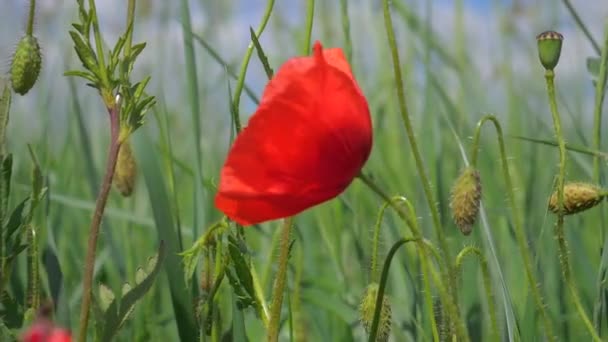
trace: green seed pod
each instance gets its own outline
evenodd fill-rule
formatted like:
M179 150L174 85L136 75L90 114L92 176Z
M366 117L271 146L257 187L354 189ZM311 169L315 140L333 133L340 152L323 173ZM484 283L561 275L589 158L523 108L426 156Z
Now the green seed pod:
M466 167L455 182L451 192L450 206L452 210L453 220L463 234L468 235L471 233L473 224L475 223L479 209L481 197L481 185L479 172L472 167Z
M593 207L600 203L607 194L601 192L601 188L595 185L581 182L572 182L564 185L564 201L563 205L564 211L564 215L569 215L578 213L584 211ZM555 214L559 213L557 190L550 196L548 208Z
M133 192L137 176L137 166L129 143L126 141L121 146L118 156L114 178L114 184L121 194L126 197L130 196Z
M368 333L372 326L375 309L376 300L378 293L378 283L371 283L366 289L359 308L360 319L365 329ZM382 342L387 341L390 334L391 324L391 309L390 304L386 295L383 296L377 333L376 340Z
M25 35L19 42L15 51L12 62L10 71L12 87L15 92L21 95L25 95L34 85L40 73L42 62L41 50L37 40L34 36L29 35Z
M557 32L553 31L548 31L541 33L536 37L538 45L539 58L542 64L546 70L553 70L558 63L560 57L563 38L563 35Z

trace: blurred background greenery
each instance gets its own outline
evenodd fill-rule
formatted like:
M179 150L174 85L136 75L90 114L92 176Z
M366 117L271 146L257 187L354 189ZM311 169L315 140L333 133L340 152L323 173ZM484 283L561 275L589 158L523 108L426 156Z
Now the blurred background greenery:
M470 237L463 237L451 221L448 205L450 187L464 164L459 142L468 150L477 120L487 113L497 114L507 135L554 140L542 69L537 59L535 35L547 29L557 30L565 36L561 61L556 70L559 102L568 143L591 147L594 97L593 75L587 71L586 60L599 54L583 34L562 1L441 1L393 0L392 9L406 82L406 92L416 131L452 252L470 244L481 247L490 260L504 339L513 337L509 330L525 341L534 341L541 334L515 240L500 170L496 138L490 129L484 130L479 165L482 180L484 213ZM161 235L180 231L185 249L221 215L213 207L214 186L230 140L229 90L236 85L229 73L237 73L250 37L249 28L259 25L266 2L259 0L221 1L181 1L139 0L134 40L149 43L136 66L135 74L153 76L148 91L159 99L143 128L133 137L141 173L133 196L124 200L116 191L111 194L98 253L97 280L118 289L124 281L133 281L135 271L154 251ZM76 2L61 0L39 0L35 32L44 51L43 73L27 97L14 96L8 134L9 148L15 155L15 190L12 203L27 195L30 167L27 143L36 151L49 188L48 199L35 221L42 231L44 287L56 297L57 320L63 325L76 328L81 292L80 283L87 230L105 161L108 132L107 115L96 93L80 80L63 77L63 72L78 65L67 31L76 14ZM356 309L368 280L372 230L381 201L357 181L340 197L298 216L290 283L293 289L294 274L301 270L302 323L309 341L345 341L366 339ZM433 241L430 216L396 105L394 81L380 1L348 1L348 16L341 15L340 1L317 1L312 36L328 47L346 46L345 21L349 21L354 73L368 99L372 114L375 136L373 152L365 168L389 193L404 195L413 200L423 231ZM535 260L538 279L560 341L588 337L563 287L553 232L554 217L545 209L557 169L557 148L510 138L506 140L519 208ZM565 221L575 278L588 313L604 302L602 248L607 239L604 206ZM429 331L424 329L420 269L414 248L407 247L394 262L387 291L393 308L393 341L432 339ZM162 275L119 335L119 341L177 340L176 318L171 305L170 278ZM298 55L304 38L305 1L277 1L267 29L259 39L275 70L290 56ZM488 334L480 271L477 263L467 262L464 269L459 300L474 340L482 341ZM273 242L277 221L245 230L253 258L267 295L270 291L276 247ZM23 33L28 9L25 1L5 0L0 5L0 57L7 72L13 48ZM577 0L571 2L596 41L602 42L608 7L606 2ZM106 39L112 43L124 28L125 4L120 0L98 0L98 11ZM260 97L265 81L264 69L254 56L245 81L253 94L244 93L240 108L243 119L256 109L253 97ZM591 181L592 157L572 152L566 179ZM391 213L382 224L382 249L386 249L403 234L404 227ZM265 332L252 311L244 312L249 340L259 340ZM227 331L230 325L231 302L227 285L221 289L222 317ZM190 32L184 19L187 15L192 22L194 60L187 60ZM20 266L11 287L16 292L23 283L26 268ZM596 316L605 337L608 315ZM213 57L209 46L228 64L225 68ZM284 328L282 337L288 339L288 329Z

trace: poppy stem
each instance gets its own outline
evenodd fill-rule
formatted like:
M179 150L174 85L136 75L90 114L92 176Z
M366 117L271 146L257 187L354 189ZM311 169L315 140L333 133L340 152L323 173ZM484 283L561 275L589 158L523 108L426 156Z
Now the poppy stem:
M307 55L310 53L311 45L311 40L313 24L315 4L315 0L308 0L307 3L306 26L305 37L302 49L303 55Z
M99 235L103 215L111 187L118 155L121 143L119 136L119 130L120 126L119 117L119 103L115 103L109 110L111 134L111 138L110 145L106 167L106 171L97 200L90 228L84 267L82 299L80 317L80 325L78 337L78 341L82 342L86 341L89 315L91 300L96 248L97 242Z
M555 75L554 70L546 70L545 74L550 108L553 118L555 133L559 149L559 171L557 181L557 201L558 205L557 220L554 231L555 236L558 242L559 258L563 277L570 291L571 296L577 311L581 319L587 328L591 336L594 341L601 341L593 325L587 315L579 297L577 288L573 279L569 261L569 252L564 231L564 211L563 207L564 199L564 193L565 173L567 158L565 142L561 127L561 121L557 106L554 81Z
M276 342L278 339L280 324L280 316L284 291L286 282L287 267L291 243L290 242L290 234L293 221L293 217L285 218L282 229L280 244L280 252L278 262L278 268L272 294L272 299L267 341L272 342Z

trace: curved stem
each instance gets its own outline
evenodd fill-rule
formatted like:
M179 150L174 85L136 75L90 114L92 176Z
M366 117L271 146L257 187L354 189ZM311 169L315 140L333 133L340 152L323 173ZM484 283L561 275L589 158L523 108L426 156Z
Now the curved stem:
M243 90L246 72L253 52L254 46L253 42L250 42L247 49L245 56L241 64L241 67L234 94L233 104L234 112L235 112L234 119L235 126L237 133L240 132L242 126L241 125L239 111L240 101L240 97ZM266 7L265 12L259 27L256 31L256 37L259 39L265 28L271 15L275 0L268 0Z
M314 16L315 0L308 0L307 3L306 26L305 37L304 42L302 47L302 51L303 55L307 55L310 53L311 41L312 32Z
M545 76L547 87L550 107L553 119L556 137L558 142L560 162L557 183L557 191L558 205L557 222L555 226L555 235L558 242L560 263L562 274L571 294L574 303L580 317L583 321L594 341L601 341L595 330L584 309L578 295L577 288L572 278L568 254L569 252L565 238L564 227L564 213L563 209L564 195L564 189L566 162L566 154L565 141L562 133L560 116L557 107L555 92L554 79L555 75L553 70L547 70Z
M378 282L378 268L377 270L378 262L378 250L380 235L380 228L386 209L390 204L392 200L396 200L394 196L390 201L385 201L381 207L374 227L374 231L372 239L372 243L371 266L371 273L370 282Z
M485 115L478 123L474 135L471 154L471 165L476 168L478 154L481 129L485 123L489 121L494 125L497 135L500 154L502 171L505 182L508 202L511 209L516 239L523 261L528 283L535 301L537 309L541 315L546 336L549 340L554 341L553 329L552 324L546 311L546 307L539 289L539 284L536 279L532 262L533 259L531 255L523 225L517 206L509 169L506 152L503 133L499 120L493 115Z
M119 112L118 105L109 110L111 134L111 138L110 145L106 167L106 171L97 200L90 228L84 267L82 299L80 317L80 325L78 339L81 342L86 341L87 336L86 334L88 323L92 291L92 287L95 259L96 247L101 225L101 222L109 194L111 187L120 146L119 135Z
M435 252L430 243L423 239L419 228L417 224L415 212L410 202L406 199L402 197L398 201L391 198L371 179L362 173L357 176L365 184L374 192L387 202L406 223L410 228L413 235L420 238L418 245L419 254L421 259L423 274L425 284L426 300L429 307L429 313L435 341L439 341L436 322L433 312L433 306L430 289L430 285L428 281L430 275L438 288L442 302L444 302L449 307L450 313L461 337L465 342L469 339L462 319L458 312L454 299L445 287L445 283L438 276L433 266L428 259L427 250ZM399 205L399 201L405 203L408 207L409 213L405 212L403 208ZM442 261L436 254L437 262Z
M374 314L370 330L368 341L371 342L375 342L380 318L380 313L382 308L384 297L384 293L388 276L388 274L393 257L399 248L406 243L415 241L419 240L416 238L402 238L395 243L391 248L387 254L383 268L379 285L374 309Z
M476 256L480 264L482 272L486 300L488 304L488 310L490 318L491 327L490 332L491 340L500 341L500 337L497 322L495 305L491 282L491 277L487 261L480 249L472 246L467 246L456 256L456 263L455 267L458 273L461 273L462 263L464 258L469 255L473 255Z
M389 5L389 0L383 0L383 11L385 22L388 41L391 52L399 107L401 115L406 131L408 139L415 161L416 166L424 191L427 202L431 213L434 229L439 242L439 246L443 255L443 264L447 272L444 276L446 285L455 281L455 274L451 262L451 258L448 244L442 229L438 208L432 192L430 184L420 152L418 147L405 98L403 81L399 55L397 47ZM456 294L450 286L448 290L456 303Z
M290 234L293 221L292 217L285 219L283 223L280 244L280 253L278 263L278 268L275 281L273 288L272 295L271 311L269 321L268 336L267 340L270 342L276 342L278 339L280 324L280 314L282 305L283 295L285 288L290 245Z
M33 30L35 15L36 0L30 0L30 5L26 30L26 34L29 36L33 36Z

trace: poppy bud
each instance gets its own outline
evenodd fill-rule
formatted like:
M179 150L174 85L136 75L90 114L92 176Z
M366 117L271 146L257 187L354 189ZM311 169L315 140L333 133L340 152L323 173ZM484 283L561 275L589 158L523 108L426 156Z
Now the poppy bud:
M591 184L579 182L572 182L564 185L564 199L563 201L564 215L569 215L578 213L593 207L600 203L606 195L598 186ZM557 214L559 212L557 191L555 191L550 198L548 207L552 212Z
M19 42L14 54L11 67L11 79L13 90L20 95L25 95L34 85L40 73L42 61L41 54L41 50L37 40L33 35L25 35Z
M368 333L371 328L375 311L376 303L378 292L378 283L371 283L366 289L359 308L360 319L365 329ZM387 341L390 334L391 324L391 309L390 304L386 295L383 296L383 297L376 339L378 341Z
M546 70L553 70L558 63L560 57L563 38L563 35L557 32L553 31L548 31L541 33L536 37L537 39L539 55L539 59Z
M481 183L478 171L472 167L467 167L461 174L455 182L451 192L451 197L450 206L452 210L453 219L455 223L464 235L469 235L472 230L472 226L475 222L479 210L481 195Z
M121 145L118 156L114 179L114 183L116 187L123 196L127 197L132 194L135 184L137 176L137 166L129 143L126 141Z

